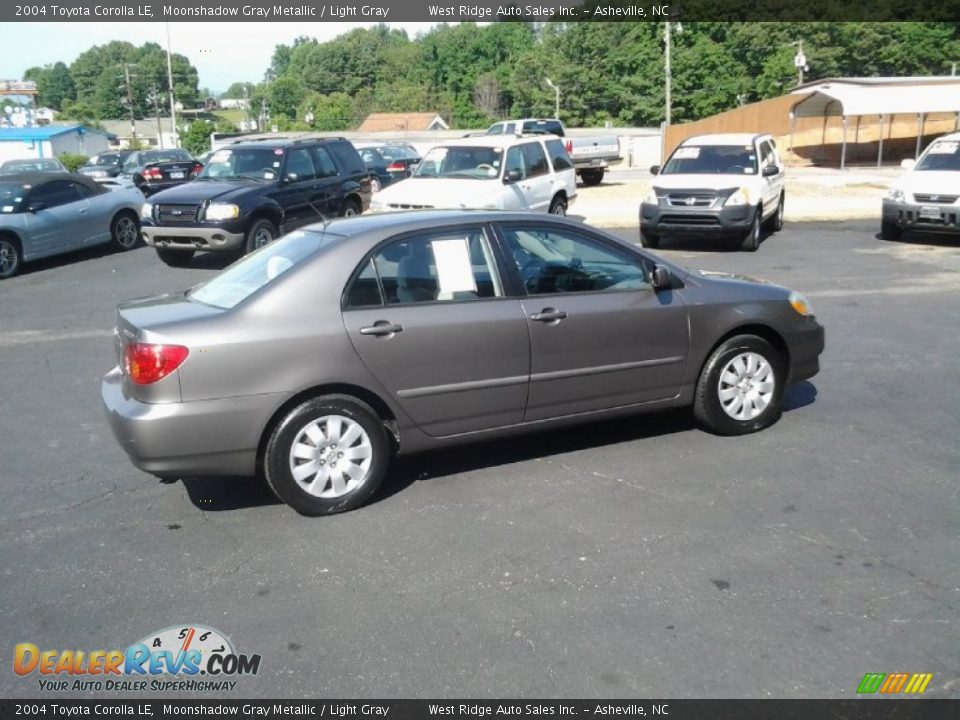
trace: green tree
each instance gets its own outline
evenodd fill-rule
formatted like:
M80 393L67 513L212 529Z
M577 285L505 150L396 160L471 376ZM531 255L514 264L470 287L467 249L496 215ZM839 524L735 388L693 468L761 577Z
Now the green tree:
M225 92L220 95L220 99L243 99L245 96L250 97L255 86L253 83L245 82L236 82L231 84Z
M64 101L74 100L76 96L76 90L68 67L62 61L43 67L32 67L24 73L24 80L32 80L36 82L39 94L37 101L39 105L51 107L56 110L62 110Z
M281 114L290 117L295 117L297 109L303 99L305 92L304 86L297 78L290 76L283 76L270 84L268 100L271 114L277 115Z
M181 134L180 138L182 146L195 156L203 153L209 150L211 146L210 135L217 131L216 125L207 120L195 120L189 126L185 132Z

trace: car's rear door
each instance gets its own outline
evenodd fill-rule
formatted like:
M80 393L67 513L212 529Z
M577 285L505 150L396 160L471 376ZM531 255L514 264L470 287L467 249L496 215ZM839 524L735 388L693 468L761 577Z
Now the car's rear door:
M589 231L547 221L504 223L498 227L506 253L511 255L527 294L522 302L531 340L531 373L529 397L524 419L528 421L669 399L679 394L689 347L686 309L678 293L669 290L655 292L648 278L653 264Z
M436 437L519 423L522 418L527 395L530 353L527 325L520 301L506 291L490 238L481 224L438 230L429 230L397 236L375 252L359 269L345 295L343 318L352 342L365 365L423 431Z
M530 210L546 212L553 196L554 186L557 176L551 174L549 165L542 144L538 141L531 141L520 146L523 153L527 174L524 184L528 197Z
M340 204L339 197L342 180L336 164L328 150L322 146L317 146L312 149L317 170L317 176L311 187L309 202L317 220L334 217L339 214Z

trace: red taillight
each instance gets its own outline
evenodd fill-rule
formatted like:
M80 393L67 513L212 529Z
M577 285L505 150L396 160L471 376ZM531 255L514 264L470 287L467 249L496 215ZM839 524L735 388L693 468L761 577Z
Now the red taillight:
M572 153L572 148L573 148L571 140L567 140L565 144L565 149L568 154Z
M194 165L192 172L193 175L199 174L202 170L204 166L202 164L198 163Z
M161 171L157 168L153 167L149 167L144 170L143 175L145 178L149 178L153 179L160 178L162 175Z
M405 166L400 162L394 162L387 167L387 172L401 172L405 171Z
M189 354L188 348L177 345L165 345L138 343L133 343L126 346L124 352L125 371L134 383L140 385L146 385L154 383L171 374L182 364Z

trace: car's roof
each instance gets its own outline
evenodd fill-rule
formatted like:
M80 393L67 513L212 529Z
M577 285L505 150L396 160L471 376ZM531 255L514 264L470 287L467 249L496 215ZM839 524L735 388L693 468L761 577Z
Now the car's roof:
M954 132L936 138L931 142L946 141L960 141L960 132Z
M0 182L11 182L20 184L26 187L35 187L55 181L62 180L66 180L78 183L98 192L101 190L100 185L90 178L84 175L59 172L25 172L21 173L14 173L0 176Z
M564 222L558 217L544 214L516 211L480 210L466 209L433 209L431 210L414 210L384 213L369 213L358 216L309 225L304 229L318 231L323 230L336 235L352 236L389 230L391 234L413 230L428 229L441 225L499 222Z
M545 134L530 134L518 136L507 134L502 135L487 135L476 137L471 137L438 143L433 147L472 147L495 148L509 147L534 140L545 140L556 139L556 136Z
M682 145L687 146L696 146L719 145L719 146L752 145L756 139L767 137L766 133L717 133L690 137L683 141Z
M345 141L344 137L320 137L292 138L284 138L257 140L247 140L235 142L219 149L232 149L261 148L270 149L285 148L303 145L320 144L335 141Z

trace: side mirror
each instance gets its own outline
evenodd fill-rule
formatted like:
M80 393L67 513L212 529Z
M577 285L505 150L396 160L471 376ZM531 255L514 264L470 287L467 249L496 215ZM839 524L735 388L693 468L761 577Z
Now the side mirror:
M900 164L901 168L908 171L913 169L916 165L916 160L912 159L903 159Z
M668 269L662 266L656 265L651 273L651 283L654 289L654 290L668 289L672 283L671 276Z
M504 177L504 184L509 184L518 182L522 179L520 171L516 169L512 169L507 171Z
M654 165L649 168L650 173L653 175L657 175L660 173L661 167L660 165Z
M43 210L47 208L47 204L39 201L28 204L27 210L31 213L35 213Z
M768 165L763 168L762 175L765 177L770 177L779 174L780 170L779 166L775 165Z

